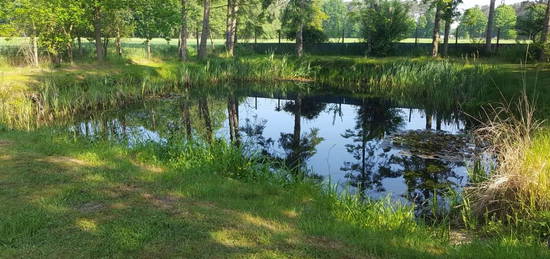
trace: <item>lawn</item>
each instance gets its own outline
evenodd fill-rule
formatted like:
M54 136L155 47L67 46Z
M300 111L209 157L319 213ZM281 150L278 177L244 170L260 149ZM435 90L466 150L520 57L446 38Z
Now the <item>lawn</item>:
M32 133L16 132L0 132L0 187L0 216L0 258L23 257L142 257L209 257L240 258L245 257L276 258L370 258L383 257L402 258L465 257L492 258L506 256L529 258L539 258L550 255L548 251L510 237L475 241L468 233L452 233L448 235L444 229L427 227L412 220L408 208L390 209L379 204L359 205L353 202L337 202L330 193L322 192L316 184L306 182L282 184L272 180L240 181L226 177L215 162L206 157L195 156L201 163L179 160L180 163L194 164L185 169L156 163L146 148L133 150L105 143L94 143L61 136L45 130Z

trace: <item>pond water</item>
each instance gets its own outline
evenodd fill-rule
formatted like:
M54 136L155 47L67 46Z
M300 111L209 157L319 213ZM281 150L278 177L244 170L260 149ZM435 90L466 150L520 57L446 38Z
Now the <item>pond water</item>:
M191 133L195 137L207 138L211 137L241 142L248 152L261 153L283 163L290 168L298 168L309 171L311 175L373 198L391 197L395 199L417 204L420 209L450 189L457 189L467 183L468 139L465 133L465 124L459 115L426 110L416 107L402 107L393 101L382 98L362 98L331 95L279 94L250 94L198 95L191 97L173 97L151 100L119 110L105 112L81 119L70 127L71 131L90 138L106 138L114 141L125 140L131 145L144 141L167 142L173 136Z

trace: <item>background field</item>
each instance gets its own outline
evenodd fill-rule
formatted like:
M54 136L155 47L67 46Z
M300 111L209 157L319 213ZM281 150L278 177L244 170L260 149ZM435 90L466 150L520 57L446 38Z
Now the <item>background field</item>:
M0 46L19 46L24 43L29 42L24 38L10 38L0 37ZM173 39L168 42L164 39L160 38L154 38L151 42L151 44L158 45L173 45L177 47L178 39ZM135 44L141 44L145 42L145 40L141 38L124 38L122 43ZM515 44L517 43L524 44L531 42L523 40L519 41L508 39L499 41L502 44ZM363 42L363 39L357 38L345 38L344 43L354 43ZM258 39L257 43L278 43L278 39ZM465 39L459 39L459 43L467 44L472 43L479 43L479 40ZM417 43L431 43L433 39L427 38L419 38ZM223 45L225 41L224 39L213 39L214 45ZM404 43L415 43L415 38L407 38L399 42ZM192 46L196 46L196 39L192 38L188 40L188 44ZM245 43L254 43L254 39L240 39L240 42ZM333 38L328 41L331 43L340 43L342 40ZM294 43L293 40L282 39L280 43ZM87 39L82 39L83 43L88 43ZM451 43L455 43L455 39L451 39Z

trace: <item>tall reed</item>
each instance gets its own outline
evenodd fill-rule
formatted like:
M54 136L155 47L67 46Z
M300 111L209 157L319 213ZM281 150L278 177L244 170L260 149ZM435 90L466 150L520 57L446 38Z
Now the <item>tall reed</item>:
M489 173L488 180L477 184L466 190L472 203L472 212L479 218L484 218L504 220L516 224L537 216L541 212L550 210L550 153L550 142L548 132L541 131L542 122L535 118L535 106L534 101L530 99L524 91L522 97L515 102L502 103L497 106L493 106L487 110L487 120L483 122L483 126L476 131L479 140L488 143L488 152L496 157L497 165L495 169Z

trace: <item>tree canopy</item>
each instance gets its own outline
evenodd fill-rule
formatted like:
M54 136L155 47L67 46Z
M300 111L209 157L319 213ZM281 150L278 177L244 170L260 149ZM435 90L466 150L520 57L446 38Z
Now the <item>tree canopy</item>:
M406 38L411 29L414 27L414 22L412 18L409 14L409 6L397 0L373 0L366 3L369 7L364 9L362 14L363 30L363 35L369 46L369 52L376 55L385 55L391 51L392 43Z

